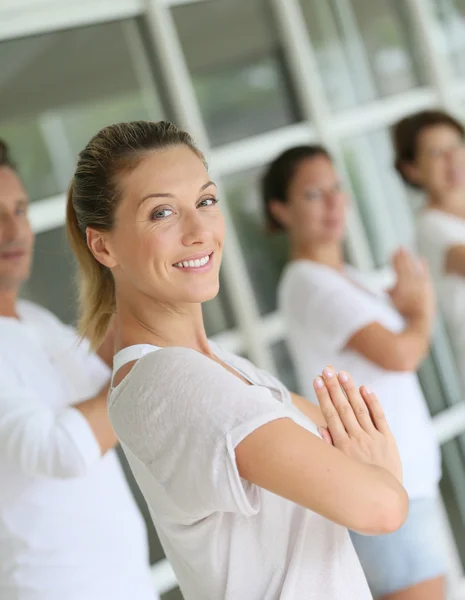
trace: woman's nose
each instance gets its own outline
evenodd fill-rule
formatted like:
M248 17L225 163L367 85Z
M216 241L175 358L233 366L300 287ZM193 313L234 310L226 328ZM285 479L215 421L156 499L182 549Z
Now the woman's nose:
M200 216L196 210L195 212L185 216L183 220L183 244L187 246L195 244L204 244L208 236L208 232L201 216Z

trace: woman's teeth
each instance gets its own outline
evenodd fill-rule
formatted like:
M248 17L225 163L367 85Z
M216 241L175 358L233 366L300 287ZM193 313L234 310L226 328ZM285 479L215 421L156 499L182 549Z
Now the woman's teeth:
M175 263L174 266L181 268L186 268L188 267L193 268L197 268L203 266L208 263L210 259L210 255L208 255L200 259L186 261Z

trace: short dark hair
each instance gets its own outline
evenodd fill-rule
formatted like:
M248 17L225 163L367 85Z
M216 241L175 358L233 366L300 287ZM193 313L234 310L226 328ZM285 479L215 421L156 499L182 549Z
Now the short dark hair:
M394 164L395 168L406 184L418 189L421 188L407 177L402 167L407 163L415 161L418 149L418 138L422 131L429 127L441 125L446 125L456 130L463 139L465 136L465 128L459 121L444 111L438 110L425 110L408 116L402 119L393 126L392 131L392 138L395 155L395 160Z
M288 190L296 170L300 163L304 160L314 158L318 156L323 156L332 161L330 153L322 145L304 145L293 147L280 154L268 167L262 177L261 184L262 199L263 199L268 231L278 231L284 228L274 217L271 212L270 207L271 202L275 200L286 203L287 199Z
M11 158L9 151L8 145L7 144L4 140L0 139L0 167L5 166L15 170L15 165Z

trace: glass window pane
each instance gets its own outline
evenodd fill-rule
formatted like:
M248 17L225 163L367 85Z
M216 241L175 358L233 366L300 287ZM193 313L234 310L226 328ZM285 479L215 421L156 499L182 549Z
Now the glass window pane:
M75 266L74 257L67 241L64 227L55 229L39 234L36 238L33 267L30 279L23 287L22 296L47 308L65 323L74 325L77 315L77 294L75 284Z
M266 230L263 215L262 203L258 190L259 170L255 169L242 173L229 176L224 179L227 195L228 205L231 212L234 225L239 238L248 273L254 289L261 314L265 314L276 310L276 291L281 271L287 259L288 246L285 234L268 234Z
M9 143L32 201L65 191L69 181L77 154L98 129L113 122L136 119L161 118L162 112L152 81L144 81L140 73L145 70L135 67L135 61L143 61L142 40L135 20L95 25L0 43L0 135Z
M465 458L464 452L465 446L465 436L462 435L446 443L442 447L443 469L443 476L440 485L442 497L447 514L453 539L459 552L462 564L465 567Z
M330 0L323 2L316 0L302 0L301 4L310 37L315 50L320 72L329 102L333 110L338 110L371 100L405 91L424 83L425 78L413 38L408 9L404 0Z
M289 391L299 393L296 375L288 349L285 341L281 341L271 346L271 350L277 369L279 379L285 384Z
M296 121L298 117L284 69L280 48L271 21L270 5L262 0L223 0L219 2L203 2L173 7L174 17L200 106L212 144L219 145L276 128Z
M465 76L465 0L433 0L433 5L437 23L437 29L435 38L437 50L443 54L448 55L451 59L454 71L457 77Z
M383 266L390 262L392 253L400 244L412 247L414 238L414 226L411 206L405 189L394 171L393 164L392 148L389 134L385 129L358 136L342 141L343 154L350 181L368 238L376 265Z

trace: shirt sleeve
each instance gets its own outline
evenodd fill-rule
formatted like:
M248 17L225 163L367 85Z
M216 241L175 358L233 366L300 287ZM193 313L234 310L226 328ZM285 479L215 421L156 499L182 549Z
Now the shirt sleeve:
M22 385L8 372L7 365L0 360L0 456L10 466L27 474L59 478L79 477L85 475L89 469L101 456L100 447L85 417L73 407L55 410L43 403L33 390Z
M109 411L114 430L123 444L148 470L176 506L190 518L203 518L216 511L254 515L259 509L259 496L257 487L241 479L236 466L235 451L236 446L256 429L273 420L290 417L290 410L274 397L267 388L259 386L249 386L218 364L199 353L185 348L168 348L148 354L135 365L128 381L119 385L124 387L115 391L116 396L110 399Z
M310 273L302 269L299 277L294 279L290 295L293 299L293 313L292 318L297 325L314 344L318 344L322 351L339 352L345 347L352 336L369 324L380 321L380 312L378 303L370 296L371 292L359 288L353 282L336 272L332 273L328 270L322 270L317 273Z
M438 210L421 216L418 223L417 240L420 253L427 259L433 272L437 275L443 274L445 267L445 262L447 253L451 247L458 245L465 245L465 241L464 228L462 223L456 223L452 217L441 215Z

